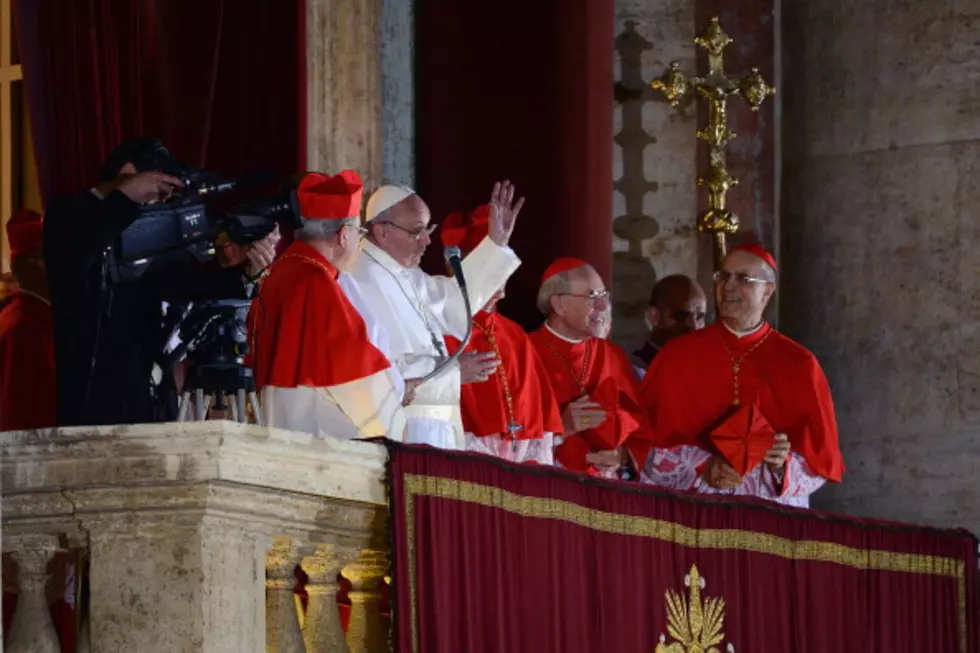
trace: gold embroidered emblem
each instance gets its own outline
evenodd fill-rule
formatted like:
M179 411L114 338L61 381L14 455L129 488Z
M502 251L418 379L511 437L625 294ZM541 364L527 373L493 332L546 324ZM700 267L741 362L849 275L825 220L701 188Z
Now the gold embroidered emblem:
M723 598L706 598L702 604L701 593L705 586L705 579L701 577L695 564L685 577L684 581L689 590L688 597L669 589L665 594L667 613L667 631L674 641L668 645L664 634L660 634L660 641L654 653L722 653L715 645L721 644L724 639L725 602ZM728 653L735 653L735 647L729 643L724 650Z

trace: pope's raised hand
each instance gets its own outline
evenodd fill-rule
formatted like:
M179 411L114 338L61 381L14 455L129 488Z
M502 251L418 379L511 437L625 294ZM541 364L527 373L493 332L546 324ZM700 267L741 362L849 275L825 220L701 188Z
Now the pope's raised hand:
M511 181L495 182L490 201L489 230L489 236L498 246L506 247L512 234L517 217L525 201L523 197L514 200L515 188Z

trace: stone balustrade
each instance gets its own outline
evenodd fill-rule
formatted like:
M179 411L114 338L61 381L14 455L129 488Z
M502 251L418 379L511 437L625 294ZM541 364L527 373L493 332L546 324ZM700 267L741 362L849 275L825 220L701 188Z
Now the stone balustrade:
M383 482L385 451L376 444L316 439L304 434L221 421L68 429L0 434L3 511L2 546L17 565L19 592L14 620L4 651L38 653L59 650L44 591L51 557L68 550L87 561L87 600L81 604L78 651L108 652L295 653L306 651L374 653L388 650L388 629L381 619L379 590L387 572L386 500ZM352 582L350 629L345 641L336 605L338 571ZM309 576L307 608L302 615L293 594L294 569L299 564Z

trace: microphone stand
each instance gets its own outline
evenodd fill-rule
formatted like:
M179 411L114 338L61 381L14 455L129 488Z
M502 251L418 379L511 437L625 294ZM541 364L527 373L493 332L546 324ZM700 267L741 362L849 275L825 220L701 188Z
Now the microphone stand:
M461 291L463 297L467 318L467 327L464 337L455 353L442 360L431 372L421 378L420 385L425 383L442 373L446 368L457 360L467 345L472 335L473 327L471 304L465 280L458 265L452 266L454 271L454 276Z

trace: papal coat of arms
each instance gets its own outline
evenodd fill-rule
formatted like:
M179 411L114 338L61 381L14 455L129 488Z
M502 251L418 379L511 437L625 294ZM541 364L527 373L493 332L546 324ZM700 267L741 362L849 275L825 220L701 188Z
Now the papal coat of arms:
M665 594L667 613L667 631L674 642L667 644L665 635L661 634L655 653L721 653L721 649L717 648L724 640L725 602L723 598L706 598L702 603L701 592L705 587L705 579L701 577L695 564L684 578L685 585L689 588L688 597L669 589ZM729 643L724 650L728 653L735 653L735 647Z

